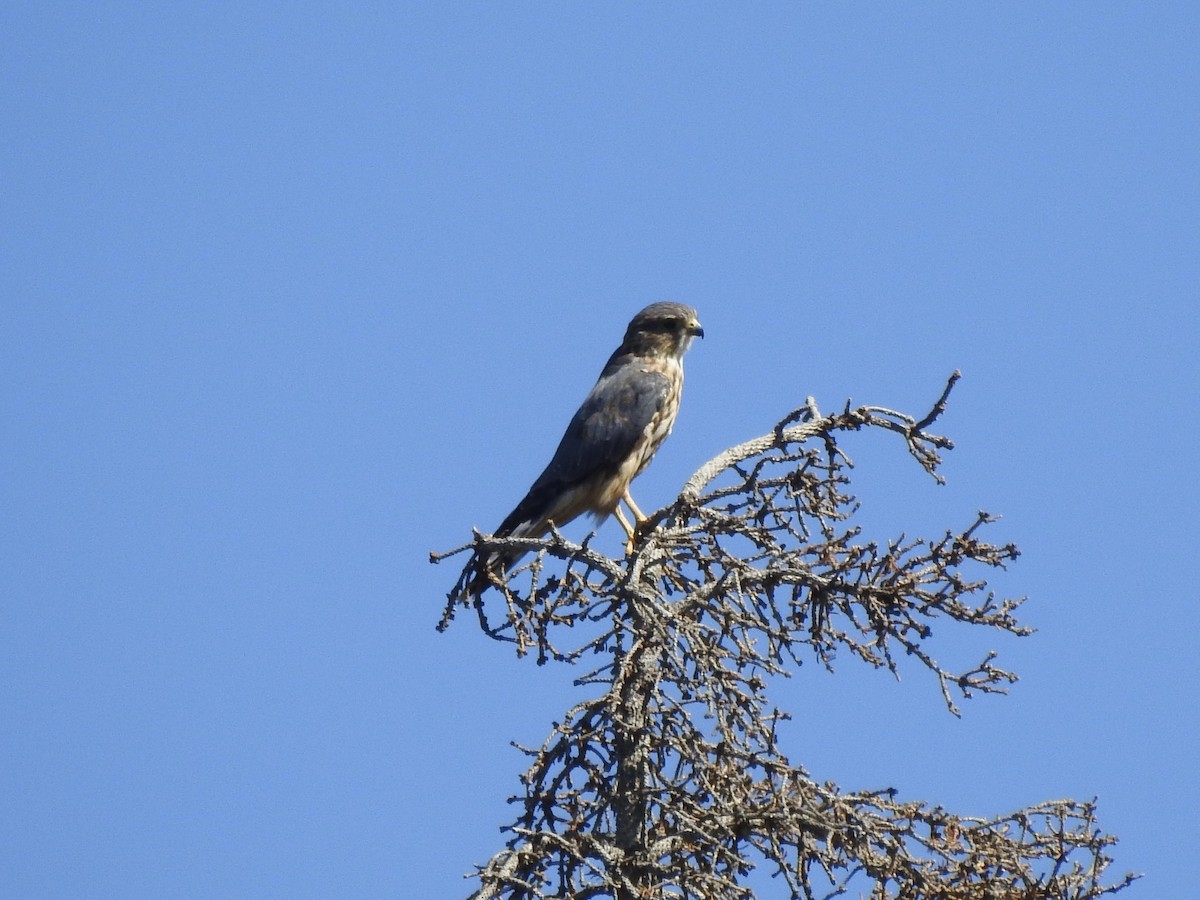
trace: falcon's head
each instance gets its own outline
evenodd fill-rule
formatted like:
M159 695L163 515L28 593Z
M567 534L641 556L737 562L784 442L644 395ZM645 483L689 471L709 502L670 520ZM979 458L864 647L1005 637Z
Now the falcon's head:
M628 325L621 351L640 356L660 356L680 359L691 345L695 337L703 337L704 333L694 308L683 304L671 302L660 302L651 305L640 311Z

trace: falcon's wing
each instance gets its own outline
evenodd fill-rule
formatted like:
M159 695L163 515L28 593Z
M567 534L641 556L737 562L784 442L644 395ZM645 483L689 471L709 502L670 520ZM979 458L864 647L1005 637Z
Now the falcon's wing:
M636 362L622 366L598 382L570 423L550 463L534 485L552 481L572 484L596 472L617 469L630 454L654 417L663 407L670 393L670 381L666 375Z
M525 498L498 529L497 534L509 533L520 525L541 518L544 510L552 508L557 497L564 492L573 490L590 477L605 472L615 472L632 453L654 418L666 404L671 392L671 381L665 373L647 364L645 360L632 360L608 367L571 421L550 463L538 478Z

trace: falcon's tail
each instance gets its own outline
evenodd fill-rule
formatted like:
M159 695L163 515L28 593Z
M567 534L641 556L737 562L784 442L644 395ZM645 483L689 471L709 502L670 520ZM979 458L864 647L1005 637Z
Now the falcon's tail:
M469 582L466 591L471 598L478 598L485 589L505 582L505 576L528 554L528 550L513 550L505 552L497 551L488 554L485 559L477 554L474 564L475 571ZM497 537L505 537L509 536L522 537L535 536L531 534L502 535L498 533Z
M467 594L473 598L478 598L486 588L503 581L508 572L512 570L528 552L524 550L512 550L507 552L495 551L485 558L477 556L475 563L476 570L467 587ZM548 532L548 522L531 513L535 507L544 505L530 493L495 531L494 537L540 537Z
M586 494L579 487L565 484L560 479L548 478L543 474L519 504L504 520L494 533L494 537L540 538L549 533L552 520L556 526L565 525L586 510ZM483 591L512 570L529 551L523 550L498 551L476 562L477 571L467 587L469 595L477 598Z

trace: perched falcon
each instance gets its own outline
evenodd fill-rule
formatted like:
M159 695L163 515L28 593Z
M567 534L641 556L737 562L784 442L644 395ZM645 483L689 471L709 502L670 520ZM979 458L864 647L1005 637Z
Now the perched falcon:
M497 537L540 537L549 531L550 522L560 527L587 511L599 521L614 513L632 543L635 525L646 519L629 494L630 482L644 469L671 430L679 407L683 378L682 358L695 338L705 335L693 308L679 303L659 302L642 309L629 323L622 343L610 357L594 387L572 419L552 459L520 503L495 531ZM505 569L513 567L521 554L489 559L489 568L502 562ZM618 506L623 499L636 522L631 525Z

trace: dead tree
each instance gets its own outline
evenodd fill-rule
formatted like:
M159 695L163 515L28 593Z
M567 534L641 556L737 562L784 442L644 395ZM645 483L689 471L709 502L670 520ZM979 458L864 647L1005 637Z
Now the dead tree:
M855 521L859 503L850 491L851 461L842 446L848 434L865 429L892 431L933 479L950 440L927 431L943 412L957 372L927 415L919 419L889 409L862 407L824 415L811 398L766 435L730 448L698 469L672 504L649 517L628 557L616 560L554 532L546 539L500 539L484 534L450 554L471 551L471 558L450 595L439 629L447 627L459 608L473 608L485 633L538 660L591 664L576 684L598 692L570 709L539 748L522 748L531 759L507 845L478 870L476 898L614 898L618 900L751 898L745 876L756 866L765 866L797 898L1092 898L1122 890L1134 877L1104 881L1113 837L1098 831L1092 802L1050 801L990 820L957 815L929 803L900 800L895 790L855 792L817 781L782 753L776 727L788 715L767 702L768 684L810 657L829 667L838 652L896 672L899 659L911 658L934 675L948 709L975 693L1002 693L1017 676L999 667L992 652L961 672L940 665L927 646L932 622L941 619L1022 636L1031 631L1015 617L1021 600L997 599L982 576L1018 556L1015 546L990 544L984 535L993 517L981 512L966 527L931 538L867 540ZM474 597L467 588L491 553L515 549L532 550L531 560Z

